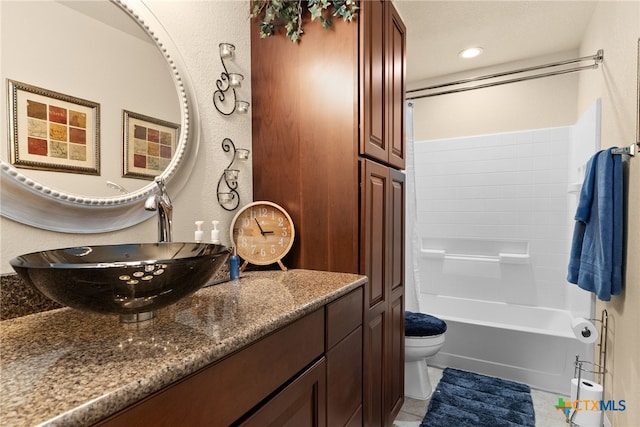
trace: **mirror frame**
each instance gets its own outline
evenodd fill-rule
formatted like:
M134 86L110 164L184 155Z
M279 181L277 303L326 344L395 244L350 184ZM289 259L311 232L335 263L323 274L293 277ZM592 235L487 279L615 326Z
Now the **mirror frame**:
M144 202L149 196L158 192L157 185L152 181L141 189L122 195L111 197L93 197L67 193L47 186L30 178L4 160L0 160L0 181L1 193L0 212L2 216L23 224L47 230L69 233L98 233L120 230L144 221L157 214L144 209ZM169 195L176 195L185 185L193 168L199 146L199 129L196 97L186 68L177 48L164 27L141 0L109 0L138 23L153 41L166 61L177 91L181 112L181 130L176 152L168 166L160 176L164 179Z

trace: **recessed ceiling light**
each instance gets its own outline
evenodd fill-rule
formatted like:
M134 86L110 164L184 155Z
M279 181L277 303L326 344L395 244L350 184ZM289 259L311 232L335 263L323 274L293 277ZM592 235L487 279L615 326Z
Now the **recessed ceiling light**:
M479 56L483 51L484 50L480 47L472 47L463 50L459 52L458 56L466 59L473 58Z

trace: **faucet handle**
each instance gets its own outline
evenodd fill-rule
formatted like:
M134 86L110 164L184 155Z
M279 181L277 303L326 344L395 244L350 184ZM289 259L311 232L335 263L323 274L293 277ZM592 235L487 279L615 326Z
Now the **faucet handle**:
M168 193L166 189L165 183L165 179L164 178L160 176L155 176L154 181L158 187L160 192L159 196L165 204L171 206L172 203Z
M165 182L163 177L159 176L155 176L154 181L162 193L166 192L165 191Z
M157 210L158 214L158 233L160 242L170 242L172 239L172 211L173 209L171 200L165 188L165 184L164 180L161 176L157 176L153 179L157 185L159 190L159 194L153 194L149 196L145 202L145 209L150 211Z

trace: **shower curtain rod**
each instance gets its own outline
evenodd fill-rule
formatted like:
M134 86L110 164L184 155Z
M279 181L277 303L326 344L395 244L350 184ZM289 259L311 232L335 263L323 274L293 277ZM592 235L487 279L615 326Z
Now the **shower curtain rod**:
M553 68L569 64L581 62L589 60L595 62L589 65L553 71L499 81L482 84L466 87L447 90L428 94L409 96L406 97L407 100L417 99L472 90L490 87L505 84L518 82L557 75L570 73L590 69L597 69L599 65L603 60L603 50L599 49L595 55L582 57L575 59L567 60L536 66L482 76L469 78L406 91L406 93L423 92L421 91L437 89L450 86L454 86L490 79L543 69Z

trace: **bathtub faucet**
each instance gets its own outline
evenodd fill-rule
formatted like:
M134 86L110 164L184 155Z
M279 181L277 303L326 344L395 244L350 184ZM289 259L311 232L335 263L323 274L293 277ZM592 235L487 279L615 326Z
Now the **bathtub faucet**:
M164 179L156 175L155 180L159 190L159 194L153 194L146 199L145 204L145 209L149 211L158 211L158 242L172 242L172 202L166 190Z

